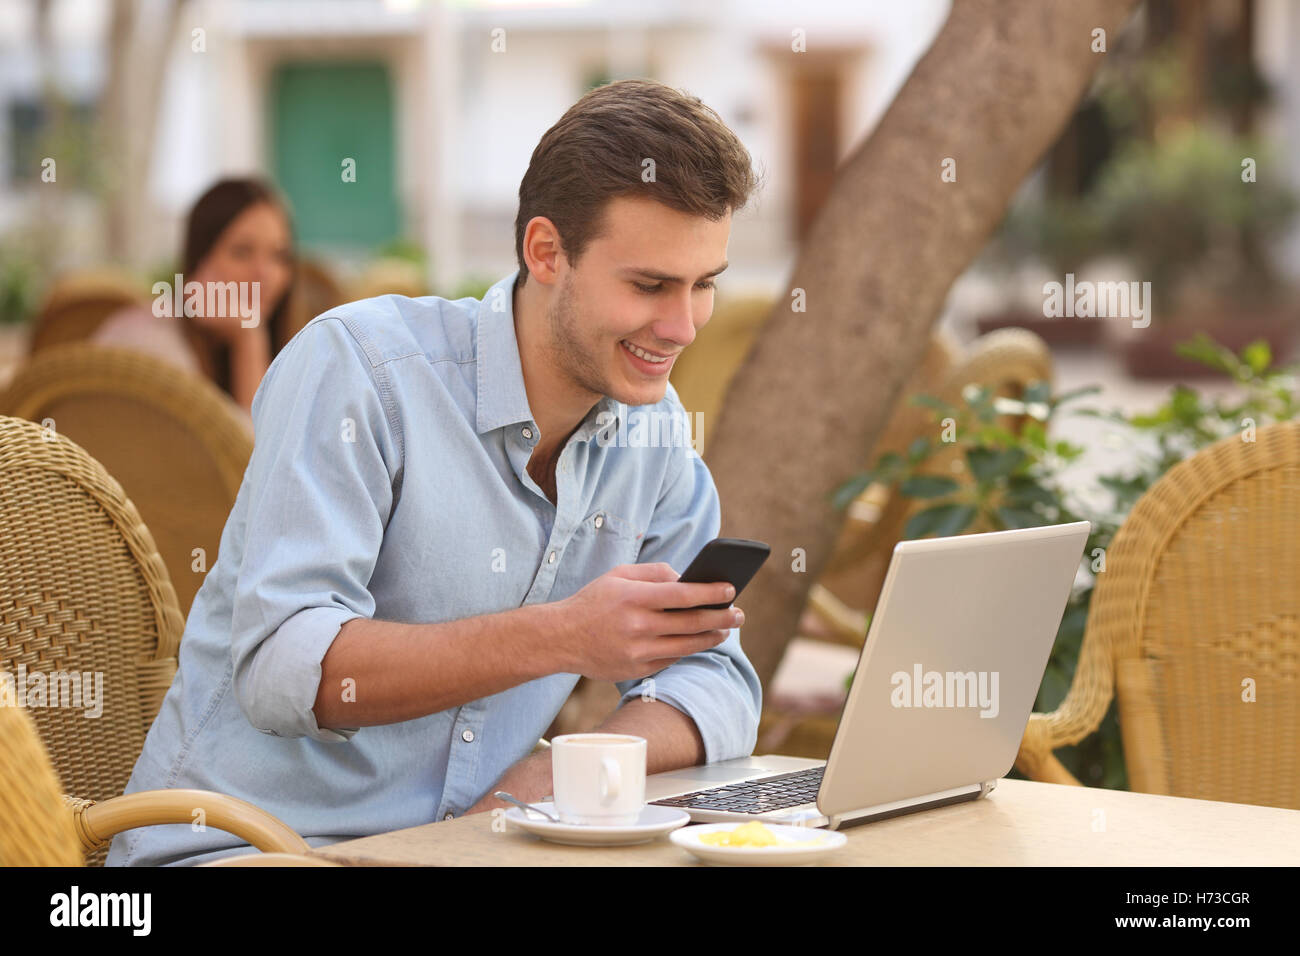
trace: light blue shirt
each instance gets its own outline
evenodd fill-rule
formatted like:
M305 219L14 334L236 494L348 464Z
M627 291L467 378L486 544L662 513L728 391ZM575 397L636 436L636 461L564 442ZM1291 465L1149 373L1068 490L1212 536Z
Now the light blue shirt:
M564 447L556 468L557 504L552 504L525 468L541 435L527 400L514 326L512 291L517 271L496 284L482 300L388 295L344 305L314 319L275 357L252 403L257 442L211 568L195 598L180 647L178 668L125 792L181 786L239 796L278 817L316 846L464 815L544 734L579 678L559 672L424 718L360 728L319 728L313 713L324 655L343 624L353 618L436 623L563 599L620 563L666 562L680 573L720 527L720 504L710 473L680 426L686 415L671 384L658 405L627 407L606 396L593 408ZM623 702L649 693L693 718L711 762L750 754L756 742L762 688L733 628L724 644L680 660L652 677L618 682ZM108 865L191 863L249 850L239 839L213 828L185 824L132 829L113 840Z

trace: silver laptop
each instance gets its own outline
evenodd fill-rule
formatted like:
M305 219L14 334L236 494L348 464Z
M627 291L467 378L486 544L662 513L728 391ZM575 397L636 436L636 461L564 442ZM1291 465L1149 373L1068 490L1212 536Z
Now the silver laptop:
M759 821L831 828L984 797L1013 766L1079 566L1091 525L1085 522L897 543L827 760L772 756L752 756L653 775L646 780L648 802L685 809L696 822Z

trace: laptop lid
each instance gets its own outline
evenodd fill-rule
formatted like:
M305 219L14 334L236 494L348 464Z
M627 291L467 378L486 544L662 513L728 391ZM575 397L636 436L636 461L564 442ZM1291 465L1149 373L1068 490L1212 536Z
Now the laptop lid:
M1085 522L897 543L830 751L817 803L821 813L832 816L1001 778L1012 768L1077 571L1091 525Z

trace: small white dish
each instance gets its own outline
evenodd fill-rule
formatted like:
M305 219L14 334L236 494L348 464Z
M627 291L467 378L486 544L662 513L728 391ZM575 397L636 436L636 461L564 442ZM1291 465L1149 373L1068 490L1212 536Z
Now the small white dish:
M636 823L629 826L597 826L557 823L529 814L516 806L506 810L504 817L511 824L550 842L578 846L609 846L647 843L688 823L691 819L686 812L678 809L647 804L643 809ZM552 802L534 802L534 806L549 813L556 813Z
M671 833L670 840L705 863L732 865L747 865L790 866L818 862L847 843L847 836L841 832L818 828L775 824L762 821L778 840L798 841L798 845L782 845L766 847L748 847L715 846L700 841L702 834L733 830L744 823L722 823L691 826Z

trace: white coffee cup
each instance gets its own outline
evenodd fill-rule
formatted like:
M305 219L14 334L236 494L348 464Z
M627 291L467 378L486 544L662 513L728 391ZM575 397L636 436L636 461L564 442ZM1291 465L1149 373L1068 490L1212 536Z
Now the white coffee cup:
M584 733L558 736L552 739L551 748L554 806L560 820L565 823L599 826L629 826L636 823L645 805L646 739L637 736L605 733Z

